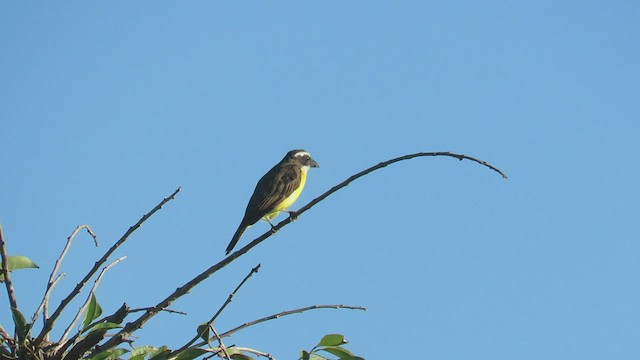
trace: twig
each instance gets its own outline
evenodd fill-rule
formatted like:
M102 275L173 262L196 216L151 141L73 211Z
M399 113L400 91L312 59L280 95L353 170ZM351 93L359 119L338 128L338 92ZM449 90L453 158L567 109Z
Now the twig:
M4 354L9 355L10 355L10 353L7 348L12 348L16 347L15 346L15 340L0 324L0 343L2 343L6 342L7 349L4 347L0 346L0 355ZM0 356L0 359L2 359L2 356Z
M0 255L2 263L2 273L4 276L4 281L10 305L14 309L18 310L18 306L13 285L11 280L10 273L8 267L8 258L4 236L2 227L0 224Z
M357 306L339 305L315 305L297 309L284 311L276 314L271 315L249 322L243 324L239 326L221 334L220 335L221 338L227 337L238 331L251 326L264 322L286 316L294 314L300 313L311 310L331 308L332 309L343 309L360 310L364 311L368 310L364 307ZM202 344L198 344L199 347Z
M66 274L61 272L48 286L48 288L38 308L34 314L32 318L32 324L34 324L39 314L42 309L44 315L43 318L43 325L46 321L47 317L47 306L53 289L60 281ZM44 339L48 340L48 336Z
M222 340L219 335L215 329L212 325L213 324L208 324L208 326L212 331L213 332L215 337L218 341L220 346L220 348L226 359L230 360L231 359L229 354Z
M11 343L13 343L13 339L5 329L0 325L0 337L3 339L0 339L0 343L4 341ZM0 351L5 348L0 346Z
M106 272L111 268L126 258L126 255L117 259L108 265L103 268L99 275L94 282L94 284L91 289L87 298L83 305L79 309L74 318L63 334L58 342L59 346L58 344L57 348L61 348L63 344L79 319L87 308L91 300L92 296L94 296L95 292L101 281Z
M13 285L11 280L9 271L8 266L8 257L6 249L6 244L4 238L3 229L0 224L0 255L2 263L2 273L4 276L4 281L9 300L10 306L17 310L18 308L17 302Z
M173 313L181 315L188 315L186 312L169 309L161 309L159 310L165 312L169 313ZM147 311L153 308L151 307L147 307L143 308L138 308L129 310L128 313L132 313L146 311Z
M231 303L234 296L253 274L258 272L262 264L258 264L257 266L251 269L251 270L244 278L234 290L229 295L227 299L214 315L206 324L208 327L212 324L227 306ZM175 355L185 350L190 346L196 342L204 333L206 330L206 326L202 333L199 333L183 346L173 352L172 355Z
M330 195L345 187L355 180L368 174L392 164L400 161L412 159L417 157L434 156L447 156L456 158L461 161L465 159L473 161L485 166L501 175L504 179L508 179L507 175L497 168L482 160L465 155L448 152L421 152L402 156L385 161L362 171L352 176L347 179L316 198L298 210L291 216L284 221L289 220L289 222L295 219L297 216L306 211Z
M233 298L235 295L239 290L249 279L252 275L258 272L261 266L260 262L258 265L251 269L251 270L239 284L228 297L224 304L221 306L214 316L210 319L209 323L213 323L226 307L232 302Z
M31 323L34 324L42 310L43 314L43 321L46 322L48 315L48 302L51 293L55 285L61 278L60 276L56 276L63 261L67 253L71 246L73 240L80 231L84 228L92 237L97 248L98 244L97 237L88 225L85 224L79 225L76 228L68 238L61 254L56 261L50 275L42 302L37 309L32 317Z
M395 158L378 164L354 175L313 200L291 215L273 227L273 229L266 232L245 246L234 252L216 264L207 269L177 289L158 304L135 320L126 324L124 328L104 344L103 348L108 349L112 348L125 341L129 334L143 326L147 321L158 313L162 309L166 308L174 301L188 292L194 287L266 239L271 236L278 230L291 222L302 213L308 210L316 204L338 190L346 186L353 181L367 174L396 162L422 156L447 156L456 158L460 160L467 159L488 167L497 172L506 178L504 173L486 162L469 156L446 152L422 152Z
M4 239L3 229L0 223L0 257L2 262L1 267L2 273L4 276L4 281L10 305L12 309L18 310L18 307L14 289L11 279L9 270L8 265L8 258L5 240ZM11 356L14 356L18 350L18 346L14 346L16 347L12 347ZM3 336L9 339L11 338L3 328ZM14 334L18 333L17 326ZM15 340L20 340L18 336ZM12 341L13 345L16 343Z
M37 338L34 341L34 346L38 346L52 329L55 322L64 309L81 290L87 282L108 259L110 255L126 241L132 233L136 230L148 219L156 212L162 208L166 203L174 199L178 192L179 192L183 189L179 186L170 196L165 198L149 212L142 217L135 225L131 226L123 236L95 263L93 267L77 285L67 297L61 301L61 303L51 316L46 322Z
M167 307L180 297L187 293L198 284L233 261L234 257L230 256L212 266L182 286L178 288L164 299L154 306L150 308L139 317L133 321L128 323L117 333L110 339L102 345L102 349L110 349L125 341L132 332L142 327L148 320Z

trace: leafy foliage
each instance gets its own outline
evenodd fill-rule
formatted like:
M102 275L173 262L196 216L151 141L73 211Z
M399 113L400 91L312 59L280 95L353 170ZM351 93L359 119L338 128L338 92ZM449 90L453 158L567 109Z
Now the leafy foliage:
M90 297L90 301L87 309L83 323L83 331L89 328L89 325L102 314L102 307L98 304L94 293L92 293Z
M353 353L342 346L348 343L341 334L329 334L324 336L314 348L309 351L301 351L300 359L305 360L329 360L333 359L338 360L364 360L364 358L354 355ZM327 357L332 355L335 357Z
M126 232L124 236L110 248L51 314L46 317L42 328L37 335L33 327L38 317L46 314L43 309L48 308L49 296L62 276L57 272L76 234L82 229L86 229L95 240L96 236L87 225L80 225L67 240L67 244L57 261L47 284L46 291L41 304L29 322L24 315L17 307L16 295L12 279L12 271L38 267L33 261L24 256L6 256L6 246L0 225L0 252L6 260L8 272L0 271L0 281L6 282L7 293L14 307L10 307L15 332L13 336L0 325L0 359L43 360L113 360L127 358L131 360L188 360L214 357L231 360L252 360L258 357L273 359L271 355L258 350L244 347L226 347L221 339L245 328L262 322L305 311L324 308L347 308L364 310L364 308L341 305L315 305L299 309L289 310L249 322L223 333L218 334L213 326L214 321L222 312L242 285L259 269L260 265L256 266L229 296L227 300L210 320L196 327L196 336L179 349L172 350L165 346L158 347L147 345L134 347L130 331L126 328L131 322L122 325L127 317L132 312L125 303L111 315L103 316L104 311L97 298L95 290L107 270L118 263L123 257L103 267L110 254L118 247L148 218L174 196L179 190L165 199ZM302 352L305 359L338 359L361 359L342 346L347 343L342 335L332 334L323 337L316 347L308 352ZM57 318L90 279L96 277L88 298L64 332L59 342L49 342L49 336L55 327ZM172 311L157 305L147 309L146 314L155 314L163 310ZM193 286L201 281L201 275L188 283ZM81 322L76 333L72 336L72 329L76 327L77 320ZM188 287L185 292L174 294L176 299L188 293ZM131 344L131 349L120 345L125 342ZM138 326L134 331L142 327Z
M7 256L7 264L9 271L13 271L21 269L34 268L39 268L37 264L28 258L24 256L13 255L15 256ZM4 275L3 272L0 276L0 281L4 281ZM0 259L0 265L3 263Z

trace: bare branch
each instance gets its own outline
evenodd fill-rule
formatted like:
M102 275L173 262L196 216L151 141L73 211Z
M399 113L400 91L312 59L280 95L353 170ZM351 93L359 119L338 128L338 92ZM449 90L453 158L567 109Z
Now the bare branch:
M232 300L235 295L239 290L255 272L256 274L262 265L258 264L257 266L251 269L251 270L233 291L233 292L229 294L228 298L214 315L206 324L207 326L211 326L213 323L226 307L230 304ZM190 346L196 342L204 333L206 329L201 333L199 333L183 346L173 352L173 355L177 354L185 350Z
M419 157L447 156L456 158L460 160L466 159L476 162L493 170L500 174L503 178L507 179L507 175L497 168L482 160L465 155L448 152L420 152L394 158L377 164L349 177L345 180L314 199L296 211L290 212L290 216L277 224L271 229L252 241L244 247L228 256L234 259L240 256L272 235L280 229L293 221L300 215L308 210L332 194L348 185L352 182L372 172L383 168L394 163Z
M59 273L53 281L49 283L42 300L38 308L34 314L32 318L32 324L34 324L37 319L39 315L40 311L43 311L44 316L43 317L43 323L45 323L47 318L47 308L51 293L53 289L60 281L67 274L63 273Z
M56 261L50 275L43 299L40 305L37 309L32 317L31 323L34 324L38 317L41 311L43 311L43 321L46 322L48 315L48 302L52 290L55 285L61 278L57 273L67 253L71 246L73 240L80 231L84 228L92 237L97 248L98 244L97 237L88 225L84 224L82 225L78 225L76 228L68 238L61 254Z
M9 343L13 343L13 339L5 329L0 325L0 342L5 341ZM0 351L5 348L0 346Z
M194 287L216 272L223 268L231 262L237 257L229 256L218 263L212 266L182 286L178 288L171 294L161 301L156 305L152 307L135 320L126 324L123 328L110 339L102 345L102 349L110 349L125 341L132 332L137 330L143 326L148 320L164 309L165 309L177 299L190 291Z
M251 326L264 322L275 319L294 314L300 313L311 310L320 309L343 309L360 310L364 311L368 310L364 307L357 306L339 305L315 305L286 311L264 317L241 325L228 331L221 334L220 335L221 338L227 337L238 331Z
M97 261L92 268L65 299L63 299L58 307L54 312L49 319L47 319L43 328L38 336L34 341L34 346L38 346L52 329L55 322L67 305L79 294L81 290L87 282L109 258L111 254L125 242L133 232L137 230L140 226L156 212L162 208L166 203L174 199L175 197L183 188L179 187L170 196L165 198L149 212L142 217L135 225L131 226L123 236Z
M4 281L9 301L11 307L17 310L18 306L13 285L11 280L10 273L8 267L8 257L6 247L2 226L0 224L0 255L2 263L2 273L4 277Z
M431 156L445 156L452 157L462 160L466 159L476 162L497 172L505 178L507 177L502 171L484 161L465 155L457 154L449 152L421 152L402 156L377 164L350 177L327 191L304 206L276 225L270 230L255 239L245 246L231 254L216 264L207 269L180 287L155 306L135 320L126 324L124 328L110 339L102 346L106 349L112 348L125 341L130 334L143 326L147 321L158 313L162 309L166 308L177 299L187 293L194 287L266 239L271 236L277 231L291 222L301 214L329 196L355 180L372 172L385 167L393 163L418 157Z
M105 274L109 269L117 264L126 258L126 255L117 259L108 265L104 267L95 281L84 304L80 308L76 314L74 318L63 334L58 342L58 348L62 347L63 344L79 319L87 308L91 300L92 296L94 296L96 290Z
M181 315L188 315L186 312L169 309L160 309L159 311L170 313L173 313ZM148 311L154 308L152 307L147 307L143 308L138 308L129 310L128 313L132 313L139 312Z
M210 320L209 323L213 323L226 307L230 304L232 300L235 295L239 290L249 279L252 275L258 272L261 266L260 262L258 265L251 269L251 270L239 284L228 297L226 301L225 302L216 313Z
M219 343L220 347L220 349L225 357L225 358L229 360L231 359L226 347L225 346L222 340L219 335L215 329L212 325L213 324L208 324L208 326L214 334L215 337Z

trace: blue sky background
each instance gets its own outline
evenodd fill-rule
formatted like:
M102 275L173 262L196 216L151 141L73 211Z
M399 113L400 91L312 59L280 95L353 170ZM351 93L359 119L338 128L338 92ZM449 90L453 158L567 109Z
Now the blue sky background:
M479 359L637 359L640 354L639 220L640 6L635 1L437 2L332 1L314 2L5 2L0 3L0 165L0 218L11 253L29 256L42 268L14 273L20 308L29 315L35 310L54 262L68 236L78 224L90 224L102 243L96 250L86 233L78 237L62 269L67 274L51 302L55 306L111 244L159 201L181 185L184 192L147 222L114 256L129 256L106 275L97 295L106 313L126 302L133 308L153 305L190 278L221 259L258 179L290 149L306 148L322 166L312 171L298 207L359 170L396 156L421 151L454 151L486 160L510 174L509 181L478 164L447 158L417 158L376 172L338 192L171 306L190 315L163 314L148 322L136 344L179 346L194 334L196 325L210 318L250 268L261 262L263 269L248 282L215 325L220 332L264 315L314 304L366 305L368 312L321 310L265 323L235 335L225 343L261 349L281 359L295 359L300 349L312 347L324 333L345 333L353 351L368 358ZM240 246L269 229L263 222L249 229ZM8 311L1 311L0 324L9 328Z

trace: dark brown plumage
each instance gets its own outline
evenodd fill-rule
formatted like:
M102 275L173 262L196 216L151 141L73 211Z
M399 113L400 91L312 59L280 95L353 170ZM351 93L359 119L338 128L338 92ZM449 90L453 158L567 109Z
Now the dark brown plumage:
M258 221L263 218L268 221L276 216L279 212L284 211L296 201L305 184L307 171L311 167L318 167L317 162L311 158L307 152L301 149L289 151L284 158L263 176L259 181L250 199L241 222L226 250L227 255L231 252L246 229Z

